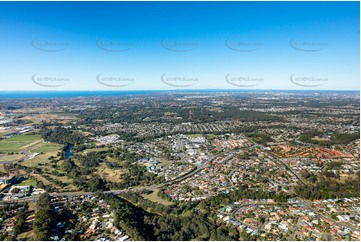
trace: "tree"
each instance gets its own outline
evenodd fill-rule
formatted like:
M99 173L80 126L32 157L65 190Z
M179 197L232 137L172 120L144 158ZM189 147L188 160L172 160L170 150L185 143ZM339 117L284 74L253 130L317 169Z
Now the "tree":
M52 212L50 200L50 196L46 193L45 193L40 196L38 201L36 205L37 211L35 214L35 220L34 218L33 228L35 236L35 240L43 241L45 240L49 240L50 233L52 222Z

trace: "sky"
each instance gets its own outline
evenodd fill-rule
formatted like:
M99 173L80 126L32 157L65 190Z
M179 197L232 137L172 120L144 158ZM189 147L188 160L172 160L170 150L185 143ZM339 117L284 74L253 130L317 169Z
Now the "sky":
M267 89L302 90L360 90L360 9L359 2L0 2L0 91L15 90L156 90L199 89Z

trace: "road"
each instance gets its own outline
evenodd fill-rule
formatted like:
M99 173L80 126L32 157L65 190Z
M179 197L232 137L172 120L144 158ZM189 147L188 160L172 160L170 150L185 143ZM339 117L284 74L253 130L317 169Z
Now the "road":
M294 239L296 231L297 231L298 227L299 226L293 225L292 230L290 231L292 231L290 236L288 238L289 241L293 241L296 239Z
M211 156L206 162L199 165L197 165L196 169L192 170L192 171L181 176L173 180L162 183L163 184L145 186L131 187L124 189L108 191L103 191L103 193L108 194L117 194L127 192L138 192L144 190L155 191L155 190L163 188L172 184L177 183L186 179L198 173L204 169L210 166L210 163L216 158L220 157L222 155L219 155L215 156ZM51 193L51 195L56 196L65 196L72 197L70 196L91 195L95 193L93 192L84 192L80 191L78 192L69 192L55 193ZM33 201L37 201L39 197L37 194L36 196L26 197L15 199L13 200L22 201L26 201L30 202ZM254 142L254 145L249 147L245 147L244 149L248 149L254 147L265 147ZM235 155L234 153L230 153L227 158L227 160L232 159Z
M205 163L198 165L197 164L197 168L190 172L182 176L170 181L168 181L162 184L155 186L158 188L162 188L162 187L176 183L188 178L208 167L209 167L211 162L216 158L215 156L211 156Z
M143 186L131 187L124 189L107 191L103 191L104 194L118 194L126 192L137 192L145 190L154 191L163 187L169 185L179 182L190 177L206 168L210 166L210 163L217 157L215 156L211 156L206 162L197 166L197 168L188 173L187 173L182 176L170 181L161 184L155 185ZM70 192L52 193L49 195L56 196L63 196L68 197L84 195L84 196L88 195L92 195L96 193L94 192L86 192L81 191L77 192ZM38 200L39 199L39 195L29 197L25 197L17 199L7 200L9 201L30 202L34 202Z
M177 183L186 179L198 173L204 169L210 166L210 163L216 158L220 157L222 155L218 155L216 156L211 156L206 162L201 164L197 166L197 168L188 173L181 176L173 180L162 183L163 184L135 187L131 187L124 189L108 191L103 191L103 193L108 194L117 194L127 192L138 192L143 190L147 190L154 191L163 188L172 184ZM81 192L71 192L53 193L50 195L57 196L72 196L87 195L91 195L95 193L93 192L83 192L79 191ZM19 200L26 201L35 201L40 197L38 196L34 196L30 197L26 197L15 200L21 201ZM249 149L255 147L265 148L264 146L254 142L253 141L254 145L249 147L245 147L244 149ZM227 161L228 160L232 159L235 155L234 153L230 153L227 157ZM274 159L271 155L267 153L270 157L272 159ZM291 171L293 170L289 168ZM298 177L296 174L295 175Z
M297 199L299 200L310 210L315 212L319 217L330 221L338 226L350 228L353 231L359 231L359 229L353 226L349 225L336 221L328 216L324 215L320 213L316 210L312 208L312 204L311 202L304 199L298 198ZM287 203L251 203L238 206L237 206L231 214L231 218L238 222L239 223L259 232L263 225L262 223L259 227L255 227L251 225L245 224L240 221L236 218L236 214L240 208L241 209L243 207L259 205L267 205L288 204L293 204L295 203L291 203L285 202ZM298 227L295 224L292 228L292 232L290 236L289 235L288 240L294 240L294 237ZM324 236L328 237L329 235L328 234L324 234Z
M270 154L266 152L269 156L272 159L276 162L278 162L285 166L299 181L305 185L307 184L303 179L303 178L298 175L300 174L295 173L292 168L287 165L287 164L280 160L275 158Z
M269 152L267 151L266 147L260 144L259 144L252 140L251 143L252 141L254 145L248 148L255 147L260 147L263 151L264 153L268 155L268 159L269 158L276 163L279 163L286 167L291 173L295 175L295 176L299 181L305 185L306 185L306 182L296 173L286 164L282 161L275 157Z
M274 161L276 162L280 162L282 164L288 169L297 177L299 181L306 185L307 183L297 174L286 164L280 160L276 158L264 149L265 147L262 145L255 143L257 142L252 141L254 144L254 146L258 146L262 148L267 155ZM353 226L346 225L342 223L338 222L331 218L327 216L323 215L316 211L315 211L318 216L322 218L326 219L337 225L344 227L347 227L354 231L359 231L359 229L358 229ZM307 201L303 199L300 199L308 208L314 211L315 210L310 207L312 207L310 201Z
M260 203L252 203L240 205L235 208L231 214L231 218L233 219L242 225L244 225L254 230L257 230L259 233L264 223L260 224L260 226L256 227L253 226L248 224L245 224L240 221L236 218L236 213L243 207L251 206L264 205L271 205L288 204L295 204L293 203L287 203L289 202L283 203L281 202L277 203L273 202L269 203L265 203L264 202Z
M108 191L103 191L104 194L117 194L125 192L138 192L143 190L147 190L154 191L160 189L164 187L184 180L198 173L209 166L212 161L219 156L211 156L205 163L198 165L196 169L182 176L170 181L168 181L158 185L143 186L135 187L131 187L124 189ZM312 209L312 203L306 200L298 198L300 200L311 210L315 211L316 214L321 218L326 219L339 226L347 227L354 231L358 231L360 230L350 225L346 225L320 213ZM260 147L267 154L269 158L275 162L279 162L292 172L303 184L306 184L301 177L300 177L286 164L274 157L268 152L264 148L264 146L253 142L255 144L247 149L254 147ZM241 224L243 223L236 219L236 214L240 208L247 206L254 205L266 205L287 204L291 203L253 203L251 204L246 204L239 206L232 212L231 217L236 221ZM95 193L91 192L64 192L62 193L53 193L50 195L57 196L66 196L70 197L72 196L87 195L91 195ZM34 195L36 196L26 197L14 200L12 201L22 201L33 202L38 200L39 195ZM297 228L295 225L292 229L292 233L289 238L291 241L294 237ZM244 224L244 225L249 227L255 230L260 231L263 224L257 227L252 226ZM231 159L234 157L234 153L229 154L227 159Z
M355 125L356 125L357 122L359 122L359 120L354 120L351 124L346 126L340 130L341 133L346 131L348 129Z
M346 227L351 229L353 231L360 231L359 229L351 225L346 225L343 223L335 220L328 216L326 216L317 211L318 210L312 209L312 203L309 201L304 199L300 199L299 197L299 201L300 200L305 204L307 208L313 211L321 218L328 220L337 225L342 227Z

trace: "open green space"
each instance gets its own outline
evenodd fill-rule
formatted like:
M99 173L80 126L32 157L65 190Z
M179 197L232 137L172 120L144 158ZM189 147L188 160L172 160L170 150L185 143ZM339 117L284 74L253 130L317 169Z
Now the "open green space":
M204 135L202 134L187 134L188 137L195 138L204 137Z
M20 183L16 184L15 186L34 186L36 185L36 181L32 179L27 179L25 180L24 180Z
M44 153L49 152L60 151L61 145L53 143L42 142L37 145L36 145L32 151L32 152L37 153Z
M146 195L146 194L141 195L144 197L144 198L156 203L157 203L168 206L173 204L173 203L166 200L162 198L157 195L158 191L157 189L156 191L155 191L151 193Z
M0 131L0 136L2 136L10 133L10 131Z
M43 154L38 155L34 158L32 159L28 159L22 162L21 164L25 166L32 167L38 167L40 163L41 164L47 164L51 162L47 159L52 156L56 157L58 151L54 151L52 152L47 152Z
M0 152L18 152L25 148L26 148L30 147L32 143L36 144L36 143L41 141L41 139L40 135L17 135L19 136L14 136L10 138L6 139L0 141Z
M109 149L110 148L105 147L103 148L93 148L84 150L82 153L85 154L92 152L94 152L105 151Z
M187 134L188 137L193 138L197 138L204 137L210 139L217 137L218 136L214 134L210 134L206 133L208 134Z
M4 153L6 154L0 154L0 163L3 162L16 161L21 159L25 157L24 156L23 154L10 154Z

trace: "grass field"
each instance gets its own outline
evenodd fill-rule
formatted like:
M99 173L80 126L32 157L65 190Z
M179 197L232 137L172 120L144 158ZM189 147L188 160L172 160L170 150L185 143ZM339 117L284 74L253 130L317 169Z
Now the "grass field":
M39 174L35 174L33 175L32 176L39 181L43 182L44 185L48 185L53 184L46 179L40 175Z
M99 167L98 169L97 167L97 171L96 173L101 177L107 181L112 182L120 182L121 180L121 176L124 172L123 170L119 169L112 169L108 167L107 167L105 163L102 163Z
M31 159L27 159L27 156L20 154L21 158L26 158L20 164L27 167L36 167L42 169L42 174L40 175L38 174L32 174L33 178L22 182L19 186L24 185L35 185L35 180L42 181L45 185L49 185L56 188L60 190L71 190L75 188L72 184L72 180L66 177L59 177L52 175L52 172L56 170L52 166L49 159L52 156L57 157L58 152L61 151L62 145L51 143L46 142L39 137L41 136L37 136L37 140L31 139L33 140L27 139L28 143L20 147L21 150L26 150L30 154L37 153L41 153L35 157ZM43 174L47 175L56 181L61 181L68 184L66 187L62 188L56 185L54 181L48 180L49 179L41 175ZM0 154L0 161L3 159L8 160L16 158L17 155L10 155ZM21 170L21 172L27 173L25 171ZM21 146L17 143L17 147ZM58 172L62 173L59 169Z
M49 163L49 162L48 158L52 156L56 157L58 150L56 150L52 152L47 152L43 154L41 154L32 159L26 160L24 162L20 163L25 166L32 167L38 166L40 163L44 164Z
M3 161L16 161L24 157L24 155L22 154L0 154L0 162Z
M202 134L187 134L188 137L195 138L204 137L204 135Z
M205 134L205 137L208 138L212 139L218 137L214 134Z
M23 165L33 167L38 165L40 163L44 163L44 164L49 162L48 158L52 156L56 157L58 153L61 149L62 145L52 143L48 143L42 140L39 141L41 142L38 142L29 148L28 148L31 152L32 153L44 153L39 155L32 159L26 160L21 164Z
M144 198L156 203L157 203L168 206L173 204L173 203L161 198L162 197L157 196L158 190L155 190L155 191L147 195L142 195Z
M325 141L330 141L330 139L328 138L321 138L317 136L313 138L312 139L312 140L324 142Z
M0 152L20 152L25 146L25 148L29 148L31 145L32 144L36 145L35 144L41 141L41 137L38 135L18 135L20 136L16 136L3 140L0 141Z
M59 187L53 183L52 184L57 187L61 190L66 191L78 190L73 184L73 183L72 179L71 179L66 176L59 176L49 175L52 179L60 181L63 183L67 184L68 185L62 188Z
M171 164L172 164L172 162L166 159L162 158L155 158L159 161L160 161L162 166L165 167Z
M32 240L34 238L34 234L32 230L25 232L18 235L18 239L28 241L28 240Z
M214 138L217 136L213 134L187 134L188 137L193 138L198 138L203 137L210 138Z
M9 131L0 131L0 136L1 136L11 133Z
M85 154L92 152L105 151L109 149L110 148L104 147L106 148L93 148L84 150L82 153Z
M36 185L36 181L32 179L27 179L25 180L24 180L20 183L16 184L15 186L34 186Z
M43 153L49 152L60 151L60 150L62 147L62 146L58 144L42 142L38 145L36 145L32 151L33 152L40 153L44 152Z

